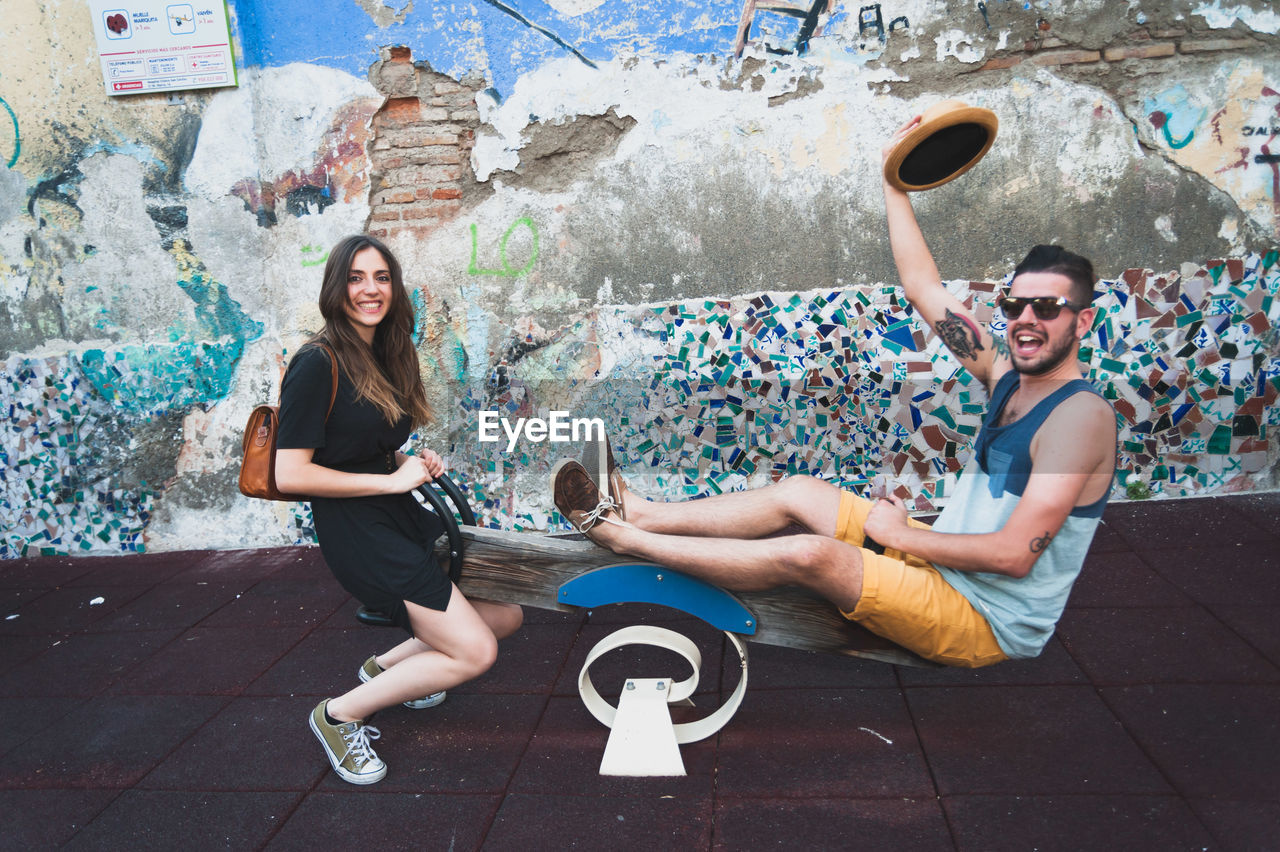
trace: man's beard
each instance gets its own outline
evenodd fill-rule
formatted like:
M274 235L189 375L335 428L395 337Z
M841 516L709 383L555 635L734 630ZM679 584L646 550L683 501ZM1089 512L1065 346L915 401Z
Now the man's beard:
M1011 351L1010 355L1013 368L1021 375L1034 376L1042 375L1053 370L1070 357L1073 348L1074 338L1065 334L1059 342L1052 339L1047 340L1041 352L1037 354L1030 363L1019 363L1019 357Z

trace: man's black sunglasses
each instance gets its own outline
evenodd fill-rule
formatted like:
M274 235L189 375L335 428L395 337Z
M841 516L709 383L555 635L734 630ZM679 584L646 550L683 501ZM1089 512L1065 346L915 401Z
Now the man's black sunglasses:
M1036 317L1041 320L1048 321L1055 319L1063 308L1078 312L1089 306L1073 304L1064 297L1054 297L1048 296L1024 298L1006 296L998 299L997 304L1007 319L1014 320L1021 316L1026 307L1030 304Z

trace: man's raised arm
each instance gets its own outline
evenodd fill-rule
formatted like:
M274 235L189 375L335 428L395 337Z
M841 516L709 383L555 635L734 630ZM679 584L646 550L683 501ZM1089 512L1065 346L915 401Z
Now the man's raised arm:
M936 264L918 224L908 194L882 179L891 248L905 295L927 324L934 330L967 370L990 389L1001 374L1008 369L1009 361L1003 342L994 340L988 331L978 324L968 309L943 286ZM918 115L898 130L882 151L882 166L892 150L920 121Z

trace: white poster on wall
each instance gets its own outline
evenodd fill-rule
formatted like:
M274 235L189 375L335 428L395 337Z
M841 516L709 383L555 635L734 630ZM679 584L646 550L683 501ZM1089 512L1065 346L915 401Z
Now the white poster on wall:
M111 95L235 86L237 81L227 10L224 0L216 2L154 2L147 0L89 0L106 92Z

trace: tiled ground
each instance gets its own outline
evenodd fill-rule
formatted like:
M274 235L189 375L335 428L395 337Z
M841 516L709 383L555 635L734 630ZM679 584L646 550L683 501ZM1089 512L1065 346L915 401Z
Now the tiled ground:
M484 850L564 848L1066 850L1280 850L1280 494L1116 505L1109 510L1057 636L1041 658L973 672L916 670L750 644L751 687L740 711L715 738L682 748L688 776L674 779L607 779L596 774L608 732L587 714L576 694L576 675L590 646L630 620L658 620L695 638L706 658L697 703L709 710L736 685L736 664L725 665L723 640L702 623L653 607L614 607L572 615L533 610L492 671L429 711L388 710L376 719L389 776L373 788L356 788L335 779L305 723L317 700L355 683L355 669L368 654L399 640L394 631L362 626L312 548L0 561L0 713L10 723L0 728L0 847L17 849L324 849L337 847ZM591 670L602 691L646 665L670 666L673 658L635 659L630 649L611 654Z

